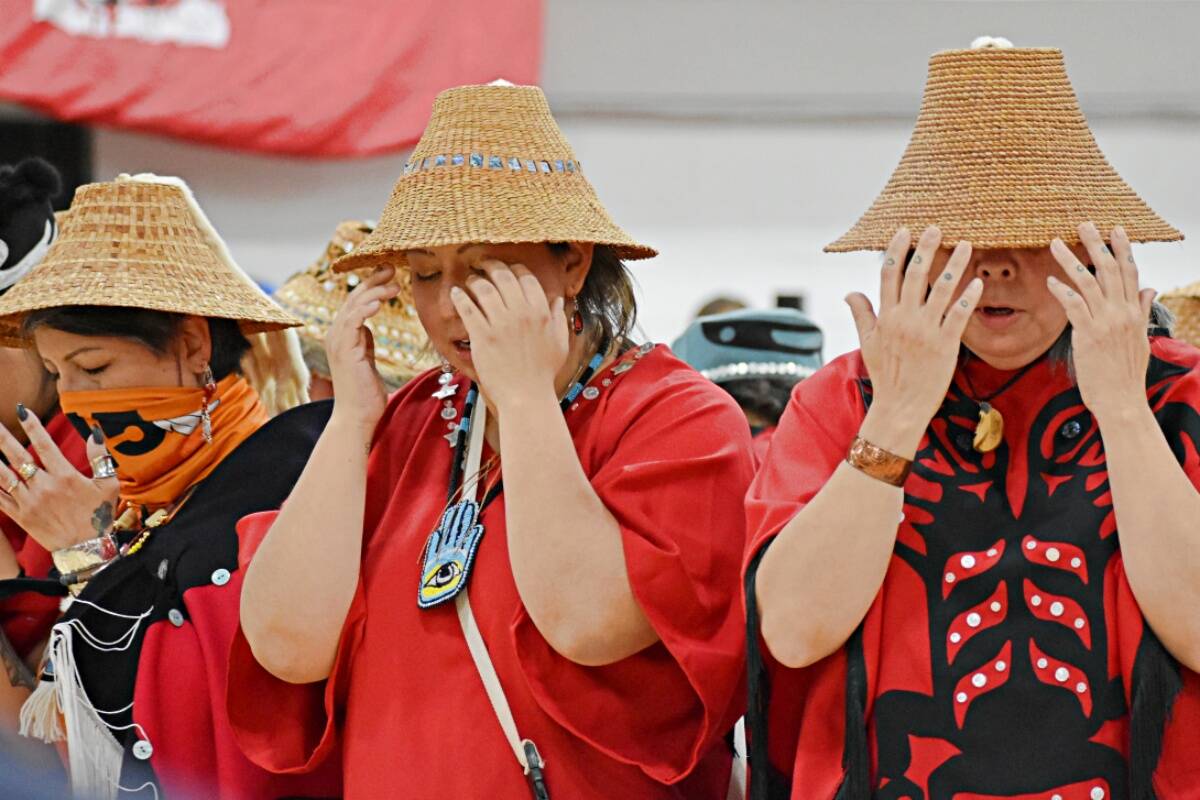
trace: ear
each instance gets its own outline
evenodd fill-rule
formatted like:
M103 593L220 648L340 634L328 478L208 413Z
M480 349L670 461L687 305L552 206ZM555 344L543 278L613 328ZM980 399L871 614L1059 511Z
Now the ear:
M212 344L211 335L207 319L200 316L188 315L181 323L177 339L178 354L185 373L196 376L200 375L211 361L212 353Z
M565 254L563 259L565 270L565 287L567 296L574 297L581 292L592 265L594 250L594 243L588 242L569 242L569 249Z

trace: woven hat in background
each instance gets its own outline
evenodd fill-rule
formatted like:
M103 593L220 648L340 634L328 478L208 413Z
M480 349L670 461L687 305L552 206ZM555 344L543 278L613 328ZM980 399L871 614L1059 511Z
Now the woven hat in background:
M300 357L298 341L292 329L301 323L278 306L238 266L183 180L173 177L142 174L79 187L67 214L61 216L58 236L41 262L0 298L0 345L29 346L21 335L21 322L30 311L70 306L94 306L136 308L238 321L251 346L241 366L271 415L307 401L308 373Z
M1159 297L1159 301L1171 311L1176 319L1172 331L1173 336L1200 348L1200 281L1171 291Z
M84 185L78 188L68 214L63 218L58 237L37 266L0 299L0 338L11 344L20 342L20 322L28 311L66 306L112 306L137 308L236 320L247 334L296 326L300 323L274 303L239 269L195 202L187 185L177 178L123 175L114 181Z
M1097 146L1068 79L1061 50L1014 48L1006 40L980 39L972 49L938 52L931 57L923 101L908 147L880 196L850 231L824 249L828 252L885 249L898 228L905 225L916 235L930 224L940 226L944 248L966 239L977 248L1046 247L1056 236L1069 244L1079 242L1077 224L1091 220L1103 231L1122 224L1132 241L1175 241L1184 236L1160 218L1116 173Z
M541 89L534 87L500 84L458 87L443 92L436 98L427 128L396 183L376 229L362 245L336 262L337 271L389 264L404 266L403 250L455 244L578 241L612 246L622 259L641 259L656 256L656 251L633 240L611 220L584 174L577 158L555 122Z
M330 376L324 353L324 342L331 323L352 289L365 277L358 271L335 273L331 268L334 260L353 251L373 231L374 223L362 221L345 221L339 224L320 258L307 269L294 275L275 292L274 298L286 311L300 319L303 325L297 329L305 359L311 371L325 378ZM393 389L438 363L412 305L410 277L407 271L399 271L395 279L401 289L400 294L365 323L374 336L376 365L382 378Z

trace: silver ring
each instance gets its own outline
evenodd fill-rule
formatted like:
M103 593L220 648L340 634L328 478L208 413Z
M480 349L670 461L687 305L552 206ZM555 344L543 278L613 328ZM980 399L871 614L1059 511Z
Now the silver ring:
M93 480L102 480L117 477L116 461L109 455L105 454L94 458L91 463L93 474Z

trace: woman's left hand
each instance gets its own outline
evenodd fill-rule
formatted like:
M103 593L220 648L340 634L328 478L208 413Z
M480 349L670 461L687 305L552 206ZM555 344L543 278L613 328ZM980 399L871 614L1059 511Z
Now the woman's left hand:
M72 546L105 532L111 525L119 488L117 477L96 480L82 474L68 461L34 414L27 412L21 423L42 465L26 479L16 472L21 464L35 464L29 453L7 429L0 425L0 448L11 466L0 465L0 509L45 549L52 551ZM103 445L95 441L94 435L88 439L89 459L105 453Z
M495 260L486 260L479 265L488 277L472 277L466 282L470 293L456 287L451 290L451 299L466 328L470 341L472 362L483 392L499 411L513 402L518 403L532 391L544 390L553 393L555 377L565 362L569 351L569 337L562 296L550 302L537 278L522 264L507 265Z
M1077 382L1084 403L1103 425L1104 417L1146 407L1145 383L1150 354L1147 330L1151 306L1156 293L1153 289L1140 289L1138 272L1129 240L1123 228L1115 227L1111 234L1112 251L1106 247L1099 231L1093 223L1087 222L1079 226L1080 239L1088 252L1096 272L1094 276L1061 240L1054 239L1050 250L1074 285L1074 289L1052 276L1047 279L1050 291L1064 308L1072 327L1072 351Z

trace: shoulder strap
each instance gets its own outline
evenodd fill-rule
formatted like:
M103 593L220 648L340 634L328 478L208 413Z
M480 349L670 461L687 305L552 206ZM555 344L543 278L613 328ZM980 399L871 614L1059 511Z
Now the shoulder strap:
M471 656L498 721L515 757L528 781L534 800L550 800L543 773L544 763L533 741L520 736L512 712L488 651L470 604L468 587L464 587L455 600L457 614ZM469 441L464 472L467 481L463 487L462 496L474 499L478 496L479 472L487 414L486 400L480 395L469 421Z

